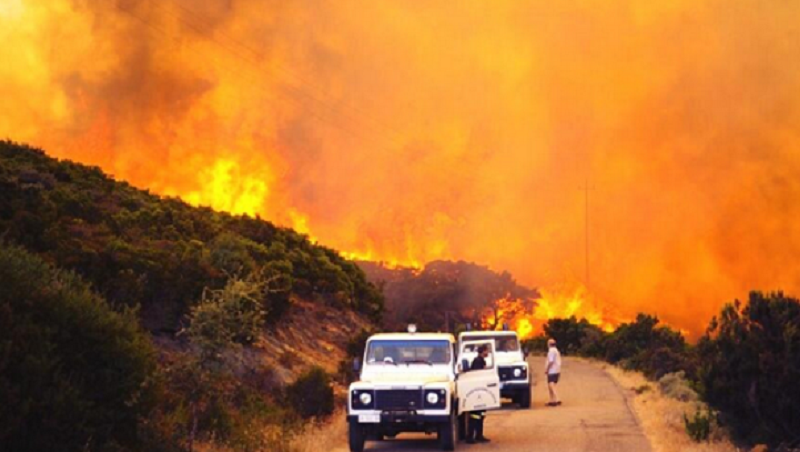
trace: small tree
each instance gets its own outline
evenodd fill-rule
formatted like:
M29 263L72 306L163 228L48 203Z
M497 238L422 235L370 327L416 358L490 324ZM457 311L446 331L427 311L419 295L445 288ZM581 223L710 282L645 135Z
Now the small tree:
M299 414L303 418L317 417L330 415L333 411L334 407L334 396L330 377L321 367L313 367L307 372L300 376L293 384L289 385L286 389L287 404Z
M242 347L255 341L264 326L267 313L268 298L270 294L285 290L279 285L280 274L266 277L263 270L252 273L245 277L231 276L224 287L218 290L205 289L199 304L191 310L189 327L182 331L189 339L194 355L177 363L178 372L173 372L173 384L186 394L189 405L188 446L191 450L200 430L209 430L219 437L224 437L222 418L226 418L234 396L242 383L232 374L241 357L240 351Z
M703 365L699 373L704 395L708 402L721 411L727 423L733 426L739 434L754 442L773 444L797 444L800 440L800 417L797 412L800 401L800 302L779 292L770 294L752 291L746 306L737 301L724 307L719 318L713 319L707 333L698 343L700 361Z

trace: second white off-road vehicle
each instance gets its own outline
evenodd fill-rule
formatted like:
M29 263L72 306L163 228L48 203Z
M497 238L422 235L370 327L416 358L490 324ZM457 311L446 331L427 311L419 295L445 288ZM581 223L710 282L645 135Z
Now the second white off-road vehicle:
M500 381L500 392L502 397L509 398L523 408L530 408L532 392L531 378L525 353L521 348L518 334L514 331L467 331L459 334L459 344L477 341L492 340L495 344L496 367ZM474 349L467 347L464 357L471 361L475 355Z
M486 345L490 354L488 362L493 362L495 340L467 341L457 344L453 335L442 333L417 333L413 327L406 333L375 334L366 343L363 365L357 364L361 379L350 385L347 410L350 451L357 452L364 450L366 440L381 440L394 437L403 432L436 433L442 450L454 450L458 439L463 437L466 424L466 412L500 408L500 390L497 369L492 365L482 370L468 370L471 360L463 361L464 350Z

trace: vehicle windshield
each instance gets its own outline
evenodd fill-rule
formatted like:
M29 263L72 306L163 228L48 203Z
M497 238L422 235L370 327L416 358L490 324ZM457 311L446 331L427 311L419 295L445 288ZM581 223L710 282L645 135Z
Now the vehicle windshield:
M367 359L367 364L375 364L379 363L388 364L410 364L414 363L427 364L447 364L451 362L451 355L450 342L445 340L373 340L368 344Z
M508 335L482 335L480 336L472 336L464 337L463 340L468 341L474 341L495 340L495 350L498 352L515 352L520 350L519 343L516 336Z

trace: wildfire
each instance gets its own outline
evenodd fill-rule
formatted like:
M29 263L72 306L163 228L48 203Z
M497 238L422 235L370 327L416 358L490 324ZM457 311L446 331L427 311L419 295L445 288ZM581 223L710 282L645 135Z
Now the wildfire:
M800 157L796 130L800 130L798 42L800 3L734 0L721 21L719 9L697 1L539 2L511 0L460 3L455 15L452 1L402 2L279 2L281 7L265 8L262 2L219 0L0 0L0 137L39 146L51 155L97 166L134 186L237 214L258 215L344 252L344 257L418 268L436 259L461 259L506 269L522 282L565 280L587 261L604 299L596 300L581 287L545 293L535 309L515 318L517 330L536 332L546 318L577 315L610 330L616 323L600 303L613 299L621 313L654 312L667 292L671 299L663 318L698 335L722 304L757 288L799 292L800 212ZM590 237L591 252L580 246L585 233Z
M396 258L383 256L378 254L372 250L368 250L364 252L354 251L345 251L341 252L342 257L349 260L358 261L366 261L377 262L389 269L410 268L419 271L424 267L424 263L412 258Z
M574 316L580 319L585 319L590 323L599 327L607 332L611 332L624 320L613 315L607 310L600 307L600 303L595 300L583 285L579 285L571 290L541 290L542 296L532 303L506 296L495 301L486 311L482 319L483 326L488 329L499 329L503 323L518 333L523 340L543 332L542 327L548 320L559 318L568 318Z
M189 204L206 206L236 214L245 214L253 216L263 211L263 207L269 194L269 189L266 181L270 179L270 174L246 174L234 160L220 158L209 168L200 172L200 179L204 181L201 189L187 193L184 198Z

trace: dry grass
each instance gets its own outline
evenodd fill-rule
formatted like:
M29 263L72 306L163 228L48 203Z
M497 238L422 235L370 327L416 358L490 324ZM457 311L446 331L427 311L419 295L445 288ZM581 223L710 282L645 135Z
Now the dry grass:
M698 408L706 409L705 404L697 401L682 401L664 395L660 389L658 383L649 381L639 372L625 371L617 367L605 364L604 368L630 396L632 406L640 420L643 429L653 448L654 452L731 452L744 450L736 447L730 440L727 432L717 426L712 427L710 441L699 443L695 442L687 435L684 425L684 413L691 417Z
M257 452L344 452L348 450L346 442L347 430L344 414L340 412L335 414L327 420L308 424L303 430L288 437L282 432L278 426L266 426L261 433L263 437L262 442L266 445ZM206 442L195 445L196 452L237 452L236 448L215 443Z
M345 446L347 435L347 428L345 420L345 413L338 412L333 414L329 421L311 425L290 441L289 448L290 452L315 452L324 451L333 452L341 450L347 450Z

